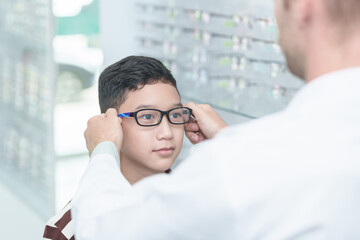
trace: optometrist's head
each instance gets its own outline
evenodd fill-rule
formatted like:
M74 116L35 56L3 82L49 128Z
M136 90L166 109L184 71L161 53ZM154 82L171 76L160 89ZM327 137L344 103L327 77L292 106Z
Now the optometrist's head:
M279 30L279 42L285 55L290 71L299 77L308 81L328 72L341 69L345 67L344 57L350 57L346 61L357 56L350 56L359 49L360 9L360 0L276 0L276 14Z
M105 112L109 108L116 108L119 113L123 113L134 112L145 109L153 109L163 111L168 111L175 108L181 107L181 99L176 84L176 82L170 71L159 61L153 58L138 56L130 56L106 68L99 77L99 100L101 112ZM123 118L122 125L124 140L120 152L121 170L129 182L133 184L144 177L158 173L162 173L170 168L180 153L182 146L184 134L184 125L180 124L174 124L169 121L169 117L178 117L177 113L169 112L173 115L164 115L161 121L158 125L150 126L141 126L135 117ZM138 119L142 118L141 123L154 116L149 111L141 111L137 116Z

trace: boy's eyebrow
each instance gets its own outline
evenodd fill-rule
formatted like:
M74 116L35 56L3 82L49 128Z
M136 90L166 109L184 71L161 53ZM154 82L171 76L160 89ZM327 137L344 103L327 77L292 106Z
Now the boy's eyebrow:
M157 108L153 105L140 105L134 109L136 110L134 111L141 109L151 108L155 108L155 109ZM178 104L174 104L173 107L180 107L184 106L180 103L176 103Z

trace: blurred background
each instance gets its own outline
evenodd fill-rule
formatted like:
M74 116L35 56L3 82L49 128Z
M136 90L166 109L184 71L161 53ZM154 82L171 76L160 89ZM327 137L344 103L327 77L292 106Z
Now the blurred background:
M257 0L133 0L1 0L0 9L0 239L41 239L46 221L67 203L72 197L88 161L88 157L83 134L88 119L99 112L97 93L97 78L105 67L129 55L143 55L158 58L171 70L177 80L184 103L188 101L211 104L230 125L245 122L283 109L303 83L289 73L284 63L284 57L277 43L277 26L273 15L274 1ZM184 148L176 164L185 158L192 145L185 139Z

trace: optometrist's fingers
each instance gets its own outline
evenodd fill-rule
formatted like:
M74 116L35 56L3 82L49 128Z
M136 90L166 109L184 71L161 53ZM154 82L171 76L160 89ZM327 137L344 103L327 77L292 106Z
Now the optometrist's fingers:
M190 121L186 124L185 125L185 131L189 131L196 132L200 131L200 129L197 123L195 122Z
M187 103L183 106L191 108L193 111L193 115L195 116L197 125L206 138L212 138L219 132L223 129L228 126L215 110L209 105L207 104L196 104L192 102Z
M185 132L186 137L187 137L192 144L196 144L201 142L207 139L203 133L199 132L193 132L189 131L191 132Z
M206 139L205 135L202 133L198 125L195 121L191 119L186 125L185 123L185 134L188 139L189 139L192 144L196 144Z
M97 145L102 142L108 141L112 141L120 151L122 144L123 138L123 134L121 125L122 121L121 118L117 117L117 111L114 109L109 109L105 114L101 114L93 117L88 120L87 127L84 133L84 135L86 142L86 144L90 157L92 152Z
M118 118L117 114L118 114L116 109L112 108L109 108L106 112L105 114L107 118L108 117Z

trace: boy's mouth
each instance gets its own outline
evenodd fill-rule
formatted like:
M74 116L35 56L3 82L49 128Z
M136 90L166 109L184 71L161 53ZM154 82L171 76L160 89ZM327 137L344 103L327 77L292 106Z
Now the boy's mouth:
M167 148L162 148L154 150L152 151L158 153L159 155L164 156L164 157L169 156L173 154L175 148L173 147L165 147Z

